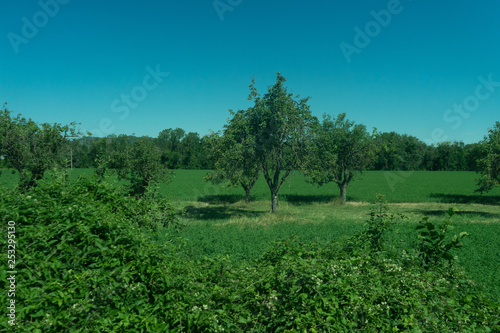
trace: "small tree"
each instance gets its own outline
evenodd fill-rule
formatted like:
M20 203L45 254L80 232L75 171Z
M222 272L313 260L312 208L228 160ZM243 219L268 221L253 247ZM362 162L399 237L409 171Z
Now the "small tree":
M254 79L250 86L251 92L249 97L255 104L251 111L250 122L250 132L255 140L255 155L271 192L272 212L276 212L278 208L278 191L292 171L300 168L306 155L306 146L310 125L313 119L308 104L308 97L300 99L296 96L297 100L289 93L284 85L286 79L278 72L275 85L268 88L268 92L261 98L257 92Z
M346 119L346 113L341 113L337 118L333 118L329 115L324 114L322 123L315 126L315 134L310 148L310 152L307 165L304 170L307 181L321 185L334 181L339 186L342 203L345 206L347 189L356 172L361 172L370 165L373 155L371 147L371 138L364 125L359 124L355 125L353 122Z
M166 165L161 162L161 149L148 137L143 137L137 138L124 135L120 135L117 137L110 137L106 139L106 143L107 147L104 154L99 158L106 164L102 173L108 168L116 172L121 179L125 179L130 181L130 193L136 196L141 196L145 194L149 186L168 179L168 174Z
M498 120L494 127L489 130L489 134L484 138L484 143L487 156L478 161L478 166L483 176L478 181L478 187L477 191L482 193L491 190L500 184L500 123Z
M250 110L241 110L235 113L231 109L229 113L233 116L224 127L224 131L222 136L217 133L212 133L208 138L210 149L210 153L209 158L215 161L215 171L207 173L205 180L211 181L215 184L219 184L225 181L229 181L229 186L236 186L241 185L245 192L245 199L246 203L250 202L252 189L258 179L260 167L255 155L255 139L250 132L250 121L249 123Z
M20 114L15 117L12 116L5 103L0 111L0 154L8 163L20 173L20 186L26 190L36 185L37 180L42 178L46 170L58 167L65 167L67 156L67 147L69 147L69 138L80 136L75 128L77 123L72 123L69 125L63 125L56 123L52 124L44 123L39 125L30 119L23 118Z

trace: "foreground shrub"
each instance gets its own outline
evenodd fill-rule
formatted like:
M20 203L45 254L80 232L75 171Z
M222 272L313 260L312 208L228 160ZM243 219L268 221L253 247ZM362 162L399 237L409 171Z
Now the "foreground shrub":
M412 251L386 251L385 233L390 227L392 217L381 210L371 215L366 231L340 242L318 245L301 243L296 239L279 240L255 262L236 265L227 257L198 260L189 260L189 250L181 246L157 245L157 230L168 234L176 225L174 214L165 202L151 196L138 200L129 197L107 183L83 178L69 186L63 177L55 177L24 194L3 190L0 195L0 216L2 232L6 234L7 221L16 220L17 236L16 322L20 331L47 332L162 332L289 332L294 331L327 332L394 332L498 332L500 328L500 306L491 302L457 265L445 263L436 266L422 263L421 249L417 247ZM7 304L6 292L0 295L1 304ZM1 281L6 281L5 271L1 272Z
M3 234L7 234L6 227L8 221L16 221L16 282L17 326L24 331L32 330L47 331L111 330L126 326L129 321L134 322L136 317L143 321L150 308L154 307L154 298L150 285L162 272L165 261L165 247L156 246L155 230L176 226L175 215L163 200L147 198L135 200L109 184L91 179L80 178L75 184L68 185L64 175L54 174L50 179L40 182L37 187L23 194L3 189L0 200L0 216ZM6 293L1 293L2 304L7 304ZM2 271L1 281L6 281L6 272ZM5 249L5 239L1 239Z

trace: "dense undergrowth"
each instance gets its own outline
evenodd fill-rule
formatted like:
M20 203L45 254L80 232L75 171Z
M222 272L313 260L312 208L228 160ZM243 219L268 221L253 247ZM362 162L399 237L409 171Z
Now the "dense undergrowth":
M447 235L453 210L441 226L423 219L415 231L419 240L410 251L388 246L387 231L393 226L393 217L381 207L372 213L365 229L353 236L321 244L303 243L294 237L278 241L256 261L237 265L228 257L190 259L188 248L173 240L178 223L168 203L151 193L140 199L127 196L126 191L104 181L83 177L69 184L63 175L55 175L28 192L2 189L0 196L1 234L7 235L7 221L16 221L16 329L25 332L95 331L110 332L160 332L164 331L207 332L317 331L346 332L361 331L368 332L391 331L424 332L494 332L500 330L500 306L491 302L454 261L451 250L460 246L460 236ZM0 295L1 304L7 304L7 292ZM7 287L6 271L2 270L0 277ZM159 246L157 237L160 233L165 241ZM2 237L2 247L6 249L7 237ZM3 328L10 325L2 321Z

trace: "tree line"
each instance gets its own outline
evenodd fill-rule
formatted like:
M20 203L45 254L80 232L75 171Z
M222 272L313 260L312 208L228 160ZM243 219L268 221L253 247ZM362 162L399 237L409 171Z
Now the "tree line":
M483 142L467 144L460 142L440 142L435 145L429 145L413 136L394 132L378 132L373 137L373 161L367 166L366 170L385 171L480 171L480 167L477 162L488 154ZM208 149L212 134L202 136L195 132L187 132L180 128L162 130L157 137L147 137L155 147L159 148L161 153L161 161L170 169L185 169L208 170L215 168L216 162L210 156ZM92 168L97 167L97 161L104 151L108 151L126 146L141 138L133 135L110 135L103 138L89 136L77 138L69 142L70 146L66 158L72 160L74 168Z
M495 124L483 141L467 145L462 142L443 142L430 146L413 136L391 132L368 131L365 125L348 120L345 114L332 115L324 114L321 120L312 115L308 103L309 97L303 98L288 93L283 75L277 73L276 81L263 96L256 90L254 78L250 86L249 99L254 105L246 110L230 111L231 117L221 131L202 136L194 132L186 133L182 128L166 129L160 132L156 138L125 135L113 135L103 138L97 138L78 132L76 122L69 125L53 124L38 124L19 115L13 118L5 103L0 113L0 166L16 169L20 173L22 187L27 188L34 186L46 170L58 167L95 168L96 177L104 177L108 171L115 172L121 178L129 180L132 195L143 195L151 184L169 179L169 170L182 169L199 169L212 170L207 173L206 180L231 186L241 186L246 192L246 201L250 201L251 191L259 176L263 176L270 190L272 211L278 210L278 192L286 179L294 170L301 170L305 175L307 181L321 185L331 182L338 184L341 200L345 204L347 188L356 173L366 170L387 170L479 171L484 175L478 183L479 190L487 191L499 183L500 121Z

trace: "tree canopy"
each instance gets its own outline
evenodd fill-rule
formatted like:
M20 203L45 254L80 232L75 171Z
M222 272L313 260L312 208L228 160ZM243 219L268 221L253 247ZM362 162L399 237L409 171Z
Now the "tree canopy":
M250 87L251 91L249 97L254 103L250 117L250 131L255 141L255 157L260 165L265 179L271 192L272 212L276 212L278 208L278 191L292 171L301 168L307 152L306 144L313 119L308 103L309 97L302 98L298 95L294 98L293 94L289 93L284 85L286 79L278 72L275 84L269 87L267 93L262 97L258 94L254 78Z
M364 125L358 124L348 120L345 113L341 113L336 118L326 114L324 114L322 123L315 126L314 136L312 141L307 165L304 170L306 176L308 181L322 185L331 182L335 182L338 186L340 190L340 197L344 206L346 202L346 192L348 187L356 172L360 172L366 169L371 162L373 155L371 138Z
M479 159L478 165L483 176L478 181L478 191L483 192L491 190L500 184L500 123L498 120L493 128L489 129L489 134L485 138L484 142L486 150L486 156L480 160Z
M250 122L251 110L241 110L237 112L230 110L230 114L233 116L224 127L223 133L212 133L208 139L210 150L209 158L215 161L215 170L207 174L206 180L209 180L216 184L220 183L226 180L233 186L241 185L245 192L245 201L250 203L251 195L251 191L259 176L260 166L256 158L255 151L255 137L251 134L250 127Z
M27 119L18 114L15 118L11 116L11 111L7 109L7 104L5 103L0 111L0 153L10 166L17 170L20 175L20 186L26 190L36 185L36 181L42 178L46 170L65 166L68 157L69 139L79 136L75 122L68 125L62 125L57 123L51 124L46 123L38 124L31 119Z

